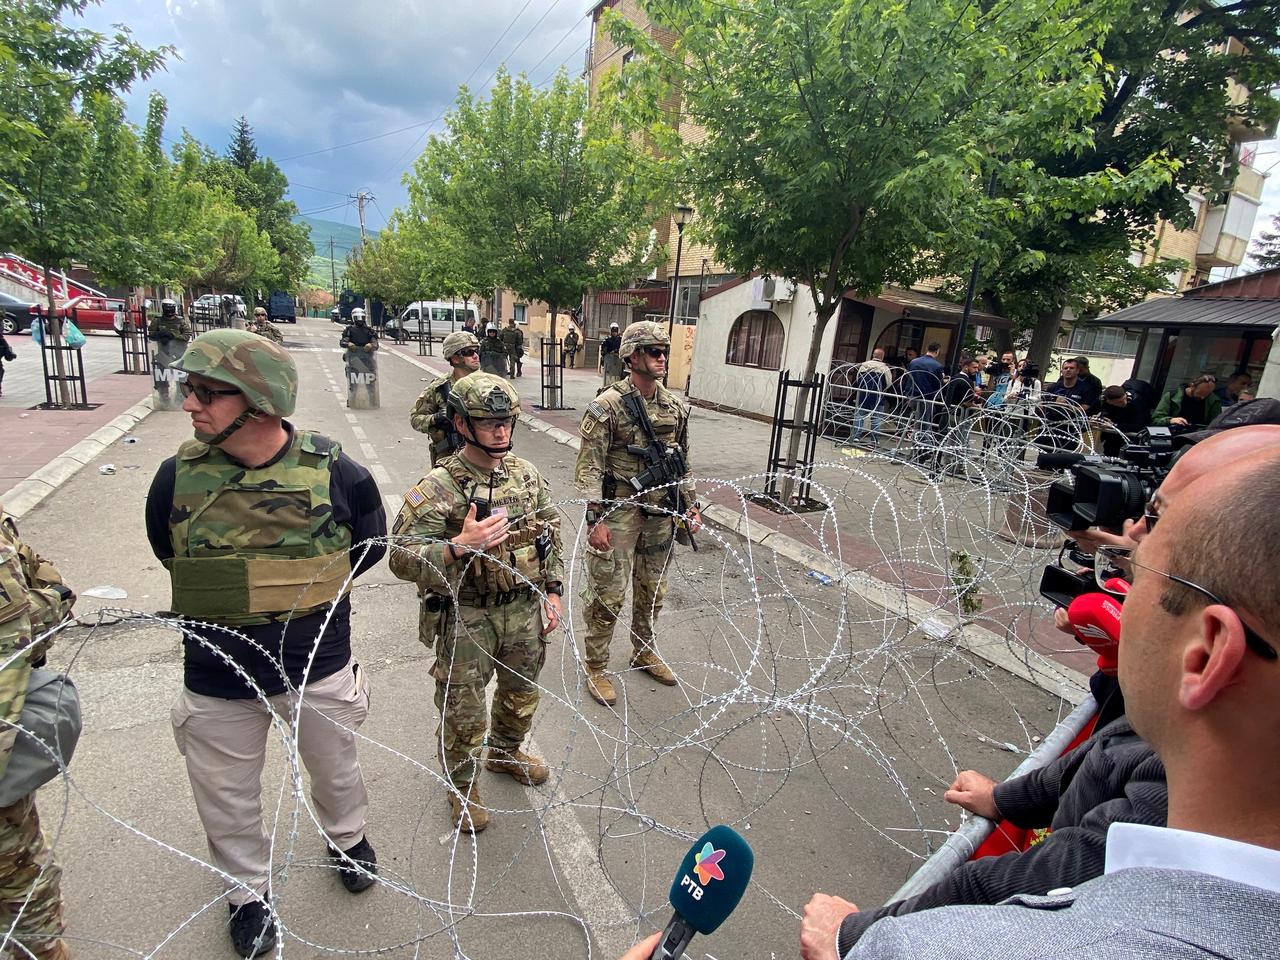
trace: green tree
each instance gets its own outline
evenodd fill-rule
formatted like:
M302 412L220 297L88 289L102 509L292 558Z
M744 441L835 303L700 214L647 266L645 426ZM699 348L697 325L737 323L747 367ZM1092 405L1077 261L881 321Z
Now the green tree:
M122 26L110 37L62 22L86 9L85 0L28 0L0 5L0 125L5 136L0 138L0 187L6 202L0 205L0 245L19 251L42 265L50 314L55 308L51 270L89 252L108 229L119 228L120 208L114 197L100 193L127 175L129 137L109 130L109 117L119 117L117 95L161 67L170 49L147 50L135 42ZM53 317L47 331L55 343L60 339L60 323ZM64 384L59 384L60 402L69 402Z
M630 108L646 119L660 149L679 157L678 174L700 215L694 226L734 271L760 272L806 285L817 313L804 370L805 380L814 377L825 331L846 291L872 296L886 283L911 284L948 256L972 257L993 247L989 227L1018 212L1010 196L1027 196L1044 209L1093 203L1114 176L1131 176L1152 186L1168 176L1158 159L1132 171L1065 183L1020 159L1038 150L1088 147L1084 123L1097 111L1102 93L1095 71L1096 47L1120 0L1014 0L989 6L954 0L889 5L838 0L735 0L655 0L642 6L674 45L668 52L650 34L610 14L615 39L636 51L620 80L631 93ZM788 448L788 462L796 463L802 432L795 430ZM679 124L699 129L703 136L681 143ZM1002 188L990 199L985 187L993 174Z
M1263 229L1254 242L1250 251L1250 255L1260 268L1271 268L1280 267L1280 213L1272 217L1270 230Z
M551 308L553 340L557 307L577 304L588 288L613 286L645 273L647 241L658 198L665 188L653 175L659 161L633 139L633 130L616 111L588 109L586 87L561 71L547 90L535 89L524 76L514 78L501 70L487 100L476 99L464 87L448 119L448 136L433 138L406 180L411 196L410 218L430 224L425 233L436 246L425 261L436 259L438 282L447 287L451 275L463 294L489 293L492 283L471 290L491 272L496 282L529 299L546 301Z
M370 238L349 256L347 262L347 282L352 289L389 305L403 306L413 300L419 289L419 278L411 260L406 254L404 238L395 216L376 236Z
M227 156L232 165L246 174L250 173L254 164L259 158L252 128L246 118L242 115L237 120L232 140L228 147Z
M1167 158L1168 179L1151 190L1120 176L1098 202L1067 211L1035 209L1023 204L981 290L988 307L1034 330L1028 358L1044 366L1058 336L1065 309L1083 318L1138 302L1155 290L1168 289L1168 276L1188 266L1156 253L1143 267L1130 259L1152 244L1160 220L1184 230L1196 219L1188 194L1218 197L1234 180L1239 166L1233 138L1273 129L1280 110L1274 91L1280 82L1280 0L1243 0L1215 5L1189 0L1132 0L1119 9L1090 69L1103 94L1097 113L1086 123L1084 140L1026 154L1034 165L1064 180L1131 171L1157 154Z

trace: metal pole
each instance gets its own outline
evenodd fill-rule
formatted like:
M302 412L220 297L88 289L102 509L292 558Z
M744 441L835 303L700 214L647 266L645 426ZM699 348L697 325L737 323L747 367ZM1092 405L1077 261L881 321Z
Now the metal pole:
M334 237L329 237L331 273L331 287L333 298L333 305L338 306L338 295L336 281L336 269L334 261Z
M673 276L669 314L668 337L673 338L675 311L682 251L683 231L684 226L683 222L677 222L678 238L677 253L675 263L675 272Z
M956 375L965 337L970 320L973 302L975 297L981 262L981 257L975 257L968 282L960 323L957 330L955 340L949 353L949 366L952 376ZM996 174L993 170L990 178L987 193L988 199L994 197L996 186Z

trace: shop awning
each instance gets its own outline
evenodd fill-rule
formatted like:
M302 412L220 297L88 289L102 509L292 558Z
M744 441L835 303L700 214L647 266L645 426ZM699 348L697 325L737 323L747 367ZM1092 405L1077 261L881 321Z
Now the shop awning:
M845 294L847 298L911 318L949 323L959 323L963 312L963 306L922 292L886 285L877 296L858 296L849 291ZM970 323L989 327L1006 328L1012 326L1008 319L975 308L970 312Z
M1280 326L1280 299L1193 297L1172 297L1149 300L1090 321L1089 325L1127 328L1140 327L1182 327L1187 326L1216 327L1256 327L1270 329Z

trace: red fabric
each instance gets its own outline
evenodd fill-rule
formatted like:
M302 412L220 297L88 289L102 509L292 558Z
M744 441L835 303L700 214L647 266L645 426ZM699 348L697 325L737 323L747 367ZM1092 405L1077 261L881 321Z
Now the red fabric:
M996 826L992 833L974 852L969 859L974 860L990 856L999 856L1009 852L1023 852L1031 846L1037 831L1018 827L1006 820L1001 820ZM1097 719L1096 714L1084 726L1064 751L1063 756L1092 736Z

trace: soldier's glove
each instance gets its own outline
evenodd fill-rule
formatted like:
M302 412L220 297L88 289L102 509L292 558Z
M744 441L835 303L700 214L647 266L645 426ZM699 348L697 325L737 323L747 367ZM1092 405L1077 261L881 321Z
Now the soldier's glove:
M375 349L375 345L373 343L369 343L364 346L364 351L368 353L372 353Z

